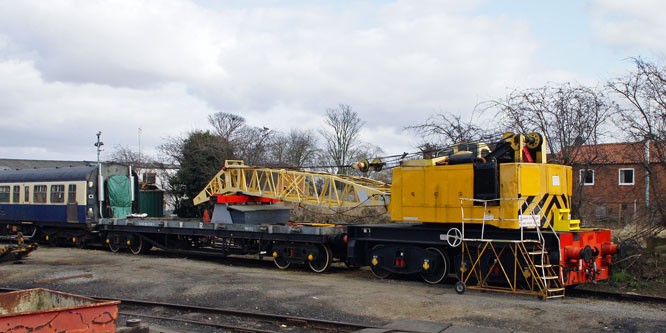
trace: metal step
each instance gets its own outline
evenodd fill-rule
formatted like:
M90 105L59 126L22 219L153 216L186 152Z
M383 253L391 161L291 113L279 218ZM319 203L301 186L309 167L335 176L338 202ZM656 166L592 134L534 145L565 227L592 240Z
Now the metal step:
M552 295L545 297L548 299L558 298L562 298L566 296L562 294L560 295Z
M545 265L538 264L533 265L538 268L549 268L554 266L551 264L543 264Z
M563 291L566 289L562 287L560 288L551 288L547 289L549 293L552 292L558 292Z
M556 276L544 276L543 279L549 280L558 279L558 277Z
M529 251L531 252L527 252L527 254L532 255L539 255L543 253L543 254L547 254L547 252L545 251Z

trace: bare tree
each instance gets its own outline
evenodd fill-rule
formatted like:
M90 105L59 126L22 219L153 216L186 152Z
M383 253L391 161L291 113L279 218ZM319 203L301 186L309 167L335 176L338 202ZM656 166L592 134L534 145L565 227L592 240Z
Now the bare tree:
M126 165L130 165L136 169L140 169L146 164L153 162L152 159L145 155L133 150L127 146L116 145L114 151L111 153L110 158L111 161Z
M348 168L343 167L349 165L354 157L356 157L360 142L359 137L363 122L355 111L348 105L340 104L337 109L326 109L327 117L325 121L326 126L319 131L325 142L325 157L336 166L338 174L344 174L348 173Z
M650 206L658 219L662 229L666 226L666 180L664 176L666 161L666 67L658 65L640 58L632 58L636 69L626 76L612 80L607 84L611 91L621 96L628 105L620 110L623 128L633 140L645 142L650 158L643 157L643 162L650 180Z
M275 133L267 127L254 127L246 125L246 120L241 116L224 112L218 112L208 116L208 120L214 131L213 133L219 142L218 148L222 150L222 155L227 159L242 159L248 164L258 164L268 162L268 147L271 140Z
M474 123L474 113L470 116L469 120L463 120L462 116L449 113L443 112L430 116L424 124L412 125L404 128L415 133L421 138L421 143L418 147L423 153L425 157L431 156L434 150L462 142L488 141L492 139L496 139L496 133L492 130L480 126Z
M573 85L569 83L558 85L549 85L539 88L513 91L504 99L485 102L485 106L496 111L502 127L521 133L539 132L547 137L547 143L549 152L557 155L562 164L570 165L579 159L579 146L583 144L596 145L604 134L602 130L604 125L616 111L617 106L606 98L602 91L581 85Z
M287 161L296 165L299 167L313 162L316 155L319 151L316 138L312 131L291 130L288 135L289 139L289 147L287 153Z
M291 129L286 135L278 135L275 137L271 146L271 151L274 161L280 164L288 164L296 167L300 167L314 163L316 159L316 155L319 151L314 133L311 131L304 131L295 129Z
M232 142L234 149L236 158L244 160L249 165L260 165L269 161L268 151L271 140L275 133L267 127L254 127L244 126L238 130L239 134Z
M208 116L208 120L211 125L215 129L215 134L222 138L225 142L230 142L235 139L240 129L244 127L246 122L244 118L240 116L234 114L222 112L218 112Z

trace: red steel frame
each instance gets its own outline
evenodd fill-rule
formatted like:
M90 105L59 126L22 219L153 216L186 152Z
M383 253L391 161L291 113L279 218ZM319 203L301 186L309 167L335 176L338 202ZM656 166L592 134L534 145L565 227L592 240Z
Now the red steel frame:
M561 259L560 264L563 283L566 286L592 282L591 277L594 277L594 281L609 279L611 274L610 267L612 260L612 254L618 253L619 247L611 242L611 234L610 230L588 230L590 231L568 232L563 232L559 233ZM579 254L586 246L589 246L594 252L598 251L599 254L592 259L589 263L584 261ZM592 272L596 264L596 273Z

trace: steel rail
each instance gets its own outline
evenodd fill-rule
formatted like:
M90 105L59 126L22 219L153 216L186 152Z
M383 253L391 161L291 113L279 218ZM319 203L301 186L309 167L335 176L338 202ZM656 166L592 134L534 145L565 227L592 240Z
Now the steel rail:
M192 305L186 305L163 302L147 301L130 299L90 296L93 298L101 298L111 300L117 300L123 302L120 304L130 305L130 304L142 306L159 306L191 311L199 311L244 317L249 317L258 319L284 321L285 322L298 322L309 325L317 325L337 327L348 327L357 330L368 328L373 328L367 325L319 319L294 316L267 313L227 309Z
M165 302L149 301L91 295L81 295L89 298L109 300L117 301L121 301L121 305L152 306L159 306L189 311L196 311L251 318L295 323L296 322L315 327L326 326L340 328L349 328L355 330L359 330L367 328L377 328L372 326L353 323L303 317L259 312L237 310L193 305L178 304ZM18 291L24 289L4 288L0 288L0 292Z
M130 317L140 317L168 321L174 321L191 324L225 329L229 329L235 331L245 332L268 333L275 333L276 331L267 330L251 328L240 326L229 325L209 322L198 321L178 318L157 316L138 313L132 312L125 312L119 311L117 314Z
M579 289L576 288L572 289L568 289L566 292L567 297L592 298L609 299L618 301L657 304L666 304L666 297L636 294L612 292L606 291L600 291L585 289Z

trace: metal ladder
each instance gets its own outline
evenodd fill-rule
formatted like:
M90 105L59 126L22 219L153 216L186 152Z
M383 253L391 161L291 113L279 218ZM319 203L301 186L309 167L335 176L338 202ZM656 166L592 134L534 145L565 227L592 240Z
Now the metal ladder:
M559 269L559 264L551 264L549 252L544 247L543 242L520 242L518 246L530 272L535 278L532 280L538 284L530 289L535 290L539 290L540 295L545 299L560 298L565 296L565 290L557 273Z

